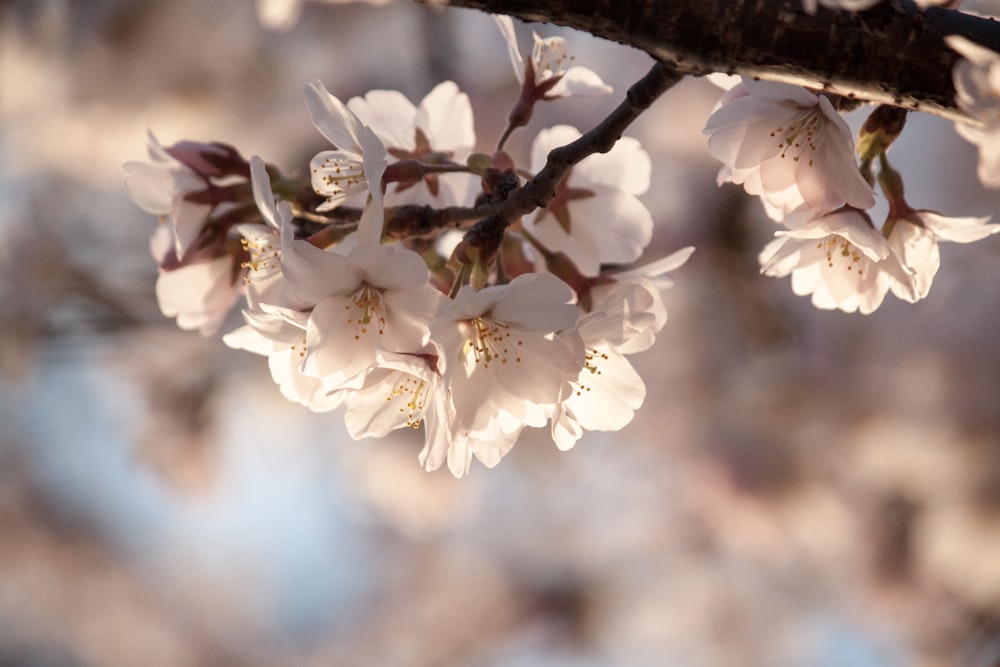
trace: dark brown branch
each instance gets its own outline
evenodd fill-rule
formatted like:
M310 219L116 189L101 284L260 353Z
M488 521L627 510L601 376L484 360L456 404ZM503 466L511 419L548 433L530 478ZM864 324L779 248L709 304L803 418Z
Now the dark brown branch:
M516 189L502 202L469 208L453 207L434 209L427 207L400 207L386 225L386 234L401 237L426 235L444 227L459 225L463 222L499 218L509 223L537 208L544 208L552 201L559 183L568 173L573 166L592 154L609 152L628 126L660 96L683 77L683 73L667 63L657 62L644 77L630 87L623 102L610 113L602 122L570 144L554 149L549 153L545 167L521 187Z
M959 34L1000 52L1000 23L938 7L922 11L910 0L887 0L867 12L855 13L820 9L813 17L801 10L801 0L546 0L447 0L450 5L515 16L524 20L559 24L642 49L657 59L694 70L728 72L820 88L851 98L921 110L951 118L963 117L955 106L951 70L958 55L943 42L944 35Z

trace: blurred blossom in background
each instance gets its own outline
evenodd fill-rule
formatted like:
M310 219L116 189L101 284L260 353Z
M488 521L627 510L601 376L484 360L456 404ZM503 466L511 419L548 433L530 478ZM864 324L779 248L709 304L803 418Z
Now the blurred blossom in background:
M488 15L404 3L381 6L304 3L298 24L283 33L262 28L252 0L0 0L0 572L0 664L24 666L331 665L559 665L996 666L1000 661L1000 250L996 242L943 248L944 266L927 300L913 306L893 300L868 318L816 310L782 281L759 277L756 257L773 225L737 185L719 188L701 129L720 92L706 81L687 80L664 96L631 130L653 158L653 188L642 198L657 220L649 259L694 243L699 249L664 296L671 318L654 347L636 359L650 392L632 425L617 434L588 433L570 453L559 453L544 432L524 437L498 469L477 468L464 480L418 468L419 432L359 443L347 438L340 413L314 414L281 398L261 359L180 329L157 311L148 238L157 221L127 200L121 164L144 157L147 128L167 144L184 139L226 142L289 170L302 169L322 144L305 111L301 88L318 79L343 100L376 88L398 89L417 102L439 81L452 78L472 99L481 151L492 148L518 91L504 43ZM955 215L991 215L1000 202L975 182L976 152L944 120L914 114L893 153L913 205ZM524 163L535 132L558 123L592 127L649 66L646 54L547 25L544 33L567 36L577 57L620 92L608 97L547 104L507 146ZM856 131L864 111L848 117Z

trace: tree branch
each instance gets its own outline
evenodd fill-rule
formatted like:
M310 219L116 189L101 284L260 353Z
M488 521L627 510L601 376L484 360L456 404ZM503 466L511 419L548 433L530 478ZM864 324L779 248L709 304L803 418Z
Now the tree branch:
M451 207L436 209L429 207L399 207L386 224L386 233L396 237L419 236L428 234L438 229L471 220L500 219L507 224L536 209L546 207L554 197L558 184L576 164L594 153L606 153L612 149L627 127L661 95L683 78L683 73L667 63L657 61L646 75L629 88L622 103L595 127L570 144L554 149L549 153L545 167L523 185L514 190L501 202L469 208Z
M1000 22L935 7L922 12L911 0L887 0L868 11L857 13L821 9L812 17L801 10L801 0L550 0L542 4L532 0L446 0L446 4L567 26L644 50L655 58L695 72L726 72L802 85L862 100L916 109L953 119L966 118L955 106L951 70L958 55L944 44L944 35L960 34L993 50L1000 51Z

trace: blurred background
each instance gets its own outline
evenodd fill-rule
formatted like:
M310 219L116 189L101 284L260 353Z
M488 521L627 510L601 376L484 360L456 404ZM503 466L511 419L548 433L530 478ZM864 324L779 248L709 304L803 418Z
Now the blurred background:
M23 667L359 665L422 666L997 666L1000 651L1000 239L942 248L943 265L927 300L912 306L891 299L870 317L817 311L784 281L759 277L756 255L776 229L738 187L719 188L701 129L720 92L706 81L687 80L664 96L632 129L654 159L654 183L644 198L658 224L649 260L693 243L699 248L664 296L671 318L652 349L635 359L649 389L645 406L623 432L586 435L570 453L558 453L544 432L527 433L497 469L476 466L465 480L417 466L421 433L358 443L347 438L340 413L315 414L282 399L261 358L179 329L157 309L148 239L157 223L124 195L121 164L144 157L147 128L166 145L184 139L227 142L294 172L325 145L306 115L301 88L317 78L343 100L375 88L398 88L416 103L440 80L452 79L472 97L481 151L493 146L518 90L503 42L488 15L402 3L386 6L305 4L299 24L285 33L263 29L250 0L0 0L0 665ZM913 205L959 216L995 213L1000 195L982 191L975 177L976 152L945 121L915 114L893 154ZM536 130L564 121L587 130L652 63L642 52L546 26L545 34L566 34L578 59L617 88L613 97L548 103L507 145L523 161ZM525 49L531 29L519 26Z

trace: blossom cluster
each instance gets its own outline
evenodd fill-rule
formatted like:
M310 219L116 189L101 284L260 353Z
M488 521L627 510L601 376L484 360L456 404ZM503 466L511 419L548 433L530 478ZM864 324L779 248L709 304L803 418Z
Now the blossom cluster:
M238 304L244 323L222 335L226 345L266 357L271 376L284 397L318 412L343 408L348 432L353 438L380 437L401 428L422 428L425 438L418 462L429 471L445 465L457 477L467 473L474 458L491 467L510 451L525 427L547 428L558 449L570 449L586 430L613 431L627 426L645 398L645 386L627 356L650 348L667 318L660 290L670 282L664 274L683 265L693 248L629 271L651 241L653 219L639 199L650 183L650 159L635 139L622 138L611 152L583 160L560 182L551 204L522 218L475 214L503 201L528 173L543 169L548 152L581 136L567 124L541 130L533 144L527 170L502 150L477 154L471 101L452 81L439 84L416 106L397 91L377 90L343 102L318 83L305 86L305 105L314 126L330 145L312 158L305 178L288 177L256 155L247 161L228 146L185 142L166 148L150 137L150 160L126 163L126 188L138 205L162 218L151 245L160 270L156 291L162 310L182 327L208 335L219 331ZM520 59L510 19L500 19L522 89L506 133L527 124L534 104L562 96L611 92L596 73L572 64L564 39L536 37L530 58ZM426 210L466 210L456 240L441 227L411 227L406 221Z
M857 145L862 164L856 161L856 143L846 122L829 96L793 85L744 78L724 92L705 129L711 154L723 163L718 181L741 184L747 192L759 197L768 215L782 227L759 255L762 273L776 277L790 276L794 294L810 296L815 307L867 314L878 308L888 293L911 303L926 297L940 264L939 241L967 243L1000 231L1000 225L988 224L989 217L948 217L934 211L913 209L905 199L901 175L889 163L886 152L905 124L905 110L881 106L868 118ZM888 215L878 228L868 212L876 205L874 185L876 179L888 204ZM984 84L986 74L967 73L963 65L958 74ZM985 63L985 55L976 64Z

